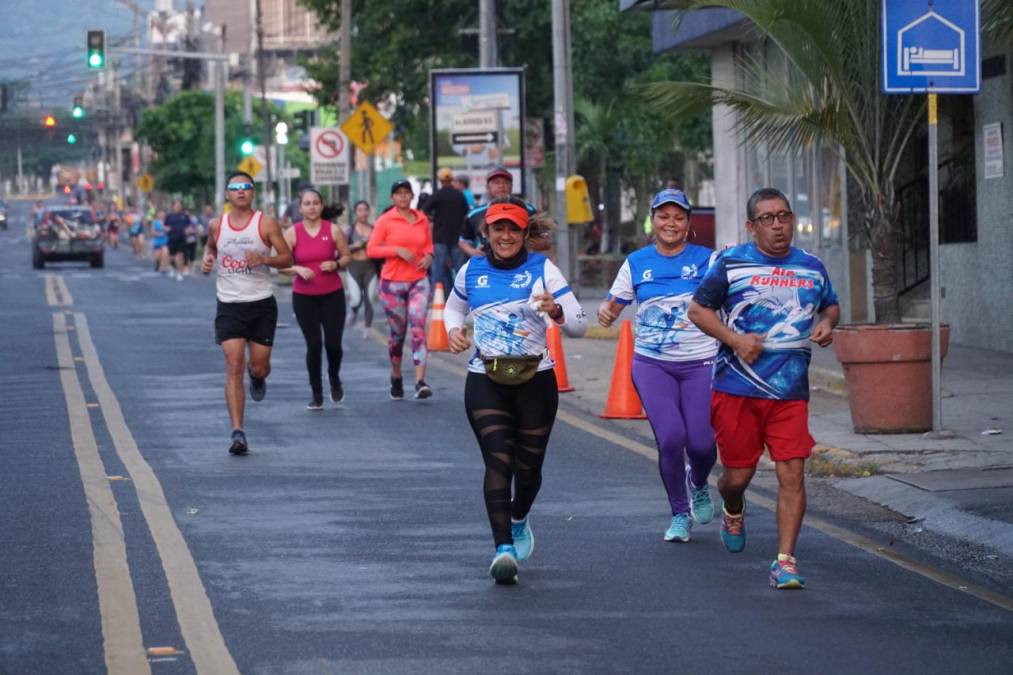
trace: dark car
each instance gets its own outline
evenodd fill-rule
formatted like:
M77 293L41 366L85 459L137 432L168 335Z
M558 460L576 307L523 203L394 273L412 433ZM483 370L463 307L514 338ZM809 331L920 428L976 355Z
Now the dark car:
M92 210L85 206L60 206L51 208L43 215L42 222L34 227L32 237L32 263L34 268L42 269L47 261L81 260L89 262L92 267L99 268L104 267L104 236Z

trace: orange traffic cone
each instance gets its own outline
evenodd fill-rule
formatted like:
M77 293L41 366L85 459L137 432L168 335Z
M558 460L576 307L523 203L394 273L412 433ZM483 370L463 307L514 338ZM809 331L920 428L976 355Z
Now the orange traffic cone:
M430 319L427 338L427 349L431 352L444 352L449 351L449 342L444 320L445 297L442 283L437 283L435 289L433 303L430 314Z
M554 321L550 321L547 330L547 344L550 355L555 364L554 370L557 381L557 386L558 392L562 393L574 391L574 387L569 384L564 352L561 339L561 332L558 325Z
M604 410L599 417L605 418L624 419L642 419L646 418L638 395L635 389L632 379L633 339L631 324L630 320L624 320L621 326L620 334L610 387Z

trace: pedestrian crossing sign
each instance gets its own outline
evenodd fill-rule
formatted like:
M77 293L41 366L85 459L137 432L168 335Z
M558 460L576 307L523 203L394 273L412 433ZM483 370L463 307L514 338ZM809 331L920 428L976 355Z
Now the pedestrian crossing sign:
M263 168L260 162L254 156L248 156L241 161L238 166L239 170L244 172L255 178L256 178Z
M372 154L376 148L393 130L393 124L388 120L368 101L364 101L341 123L340 128L352 143L367 155Z

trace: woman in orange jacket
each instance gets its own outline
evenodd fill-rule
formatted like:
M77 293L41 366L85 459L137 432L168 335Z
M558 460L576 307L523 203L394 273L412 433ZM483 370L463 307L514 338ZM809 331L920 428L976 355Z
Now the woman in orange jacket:
M392 186L391 195L394 206L377 219L367 246L368 257L385 259L378 291L386 313L389 327L388 347L391 364L390 397L394 400L401 400L404 394L401 364L403 348L407 332L411 331L411 341L416 380L414 397L418 400L432 396L432 389L424 381L427 351L425 328L430 292L427 272L433 258L433 245L430 222L424 213L410 207L414 189L407 180L398 180Z

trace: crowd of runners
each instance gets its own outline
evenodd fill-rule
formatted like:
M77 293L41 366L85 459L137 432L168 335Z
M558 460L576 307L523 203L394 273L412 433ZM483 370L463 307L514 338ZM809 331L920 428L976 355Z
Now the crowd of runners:
M278 314L271 268L293 278L292 306L305 340L311 411L324 407L324 357L329 397L337 405L346 397L340 376L343 332L349 315L370 324L373 312L368 291L380 260L378 296L387 318L391 400L404 398L402 353L408 341L414 372L414 399L426 399L434 394L426 379L426 320L432 296L431 277L451 280L444 321L452 353L469 352L463 407L485 463L483 490L495 551L489 574L499 583L516 583L519 565L533 553L534 537L529 515L540 488L542 467L558 405L557 383L546 339L551 323L573 338L585 334L588 316L550 256L552 221L512 194L511 173L499 168L489 174L487 202L475 208L441 199L462 220L458 243L430 220L431 209L411 207L416 196L408 180L393 183L390 206L372 224L369 204L357 203L346 228L324 218L324 199L309 186L298 195L296 223L286 229L255 208L255 181L237 171L227 178L228 212L209 221L201 271L216 274L218 307L213 327L226 360L226 402L232 429L229 452L243 456L250 449L244 430L245 378L252 401L264 399ZM653 242L629 255L596 313L599 325L612 326L627 305L636 303L636 337L632 376L657 441L660 475L672 510L664 541L689 542L694 524L705 524L716 516L709 488L710 472L720 460L720 539L729 552L741 552L746 545L745 493L765 448L774 462L779 486L777 505L778 547L768 578L775 588L803 588L794 550L805 509L804 463L815 444L808 430L808 370L811 343L828 346L840 312L826 268L816 257L791 245L796 222L787 196L772 188L759 189L748 199L746 228L753 241L717 252L693 243L692 204L681 190L668 187L655 195L650 208ZM352 312L347 308L342 269L359 289Z

